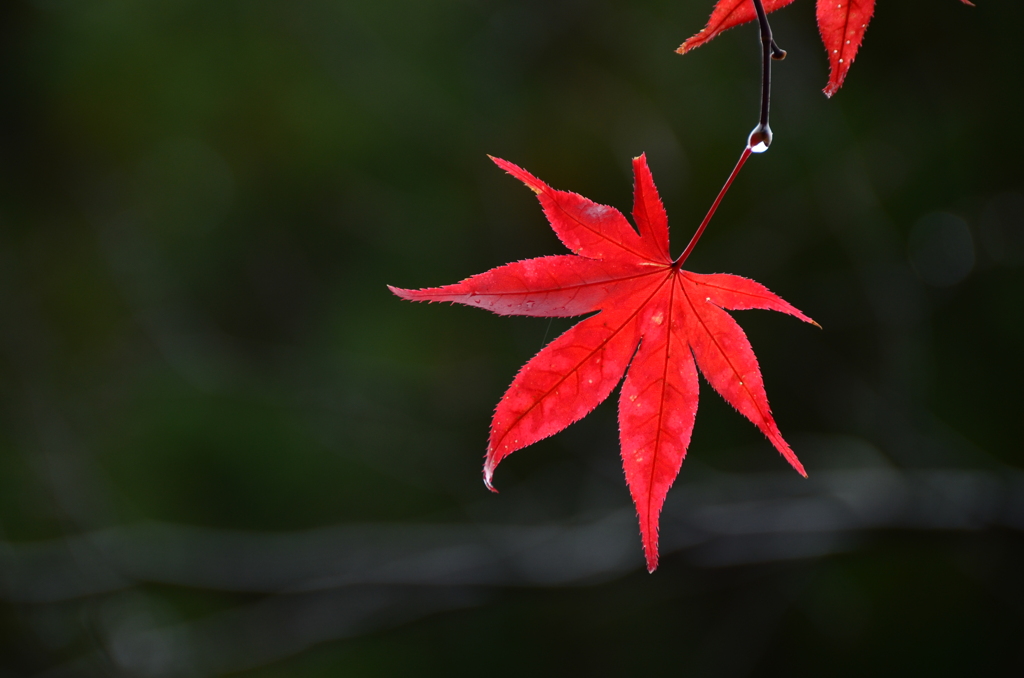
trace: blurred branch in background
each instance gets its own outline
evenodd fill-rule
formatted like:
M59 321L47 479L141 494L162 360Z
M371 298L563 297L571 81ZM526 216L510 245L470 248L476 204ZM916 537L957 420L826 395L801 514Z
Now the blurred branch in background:
M103 610L97 627L99 651L45 675L90 675L81 669L113 661L116 670L142 676L211 676L247 669L294 654L317 643L374 632L435 613L485 603L495 587L593 586L641 568L633 512L625 510L541 526L356 524L291 533L256 533L161 524L142 524L31 544L0 544L0 585L6 601L39 606L67 604ZM969 531L1003 529L1024 530L1024 474L939 469L910 472L878 466L820 473L808 481L781 474L735 477L721 475L675 488L685 498L666 513L662 536L666 554L679 551L696 567L724 567L823 557L857 548L877 530ZM269 594L249 603L183 623L160 625L141 594L133 598L130 591L145 582L206 590Z

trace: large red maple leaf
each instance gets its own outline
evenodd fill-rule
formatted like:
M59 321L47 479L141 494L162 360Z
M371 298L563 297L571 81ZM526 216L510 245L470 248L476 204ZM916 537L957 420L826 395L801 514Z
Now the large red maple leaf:
M839 90L856 56L874 11L875 0L817 0L816 15L820 33L829 58L830 78L823 92L830 97ZM719 0L715 6L706 27L684 42L676 51L683 54L709 41L725 30L757 19L753 0ZM786 6L794 0L763 0L764 10L769 13ZM961 0L964 4L973 5L969 0Z
M629 367L619 401L620 448L626 479L637 509L648 569L653 572L658 562L658 519L668 490L678 474L691 436L698 400L697 369L721 396L762 431L782 455L800 474L807 475L773 420L755 355L744 332L725 310L772 309L814 323L808 317L757 282L734 275L693 273L680 268L685 256L671 260L667 216L643 155L633 160L635 178L633 215L638 233L617 209L596 203L574 193L557 190L512 163L492 157L495 163L534 190L554 231L572 254L537 258L507 264L448 286L416 290L390 288L397 296L414 301L445 301L483 308L502 315L565 317L593 313L547 345L521 369L495 409L484 467L484 480L490 489L497 463L513 452L556 433L588 414L611 393Z

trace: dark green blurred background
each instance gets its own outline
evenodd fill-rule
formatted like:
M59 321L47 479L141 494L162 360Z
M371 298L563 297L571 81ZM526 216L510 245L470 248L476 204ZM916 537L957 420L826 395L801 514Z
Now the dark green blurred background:
M1020 441L1024 272L1020 67L1024 4L1005 0L882 0L845 86L831 102L821 94L827 67L809 0L772 15L776 38L791 56L775 68L772 150L748 163L688 266L699 272L733 272L762 282L823 324L822 332L776 313L736 313L758 353L776 417L812 477L798 479L754 428L704 386L689 458L665 508L662 569L648 576L618 459L614 398L580 424L505 461L495 479L502 494L487 494L479 477L490 412L519 366L571 321L496 317L469 308L405 304L385 288L443 285L511 260L562 252L530 192L488 162L487 152L517 162L553 185L629 210L631 157L646 151L671 219L674 254L680 251L729 172L758 113L759 45L753 25L736 29L684 58L671 50L705 23L711 0L632 1L370 0L9 0L0 14L0 676L491 676L1020 675L1024 668L1024 452Z

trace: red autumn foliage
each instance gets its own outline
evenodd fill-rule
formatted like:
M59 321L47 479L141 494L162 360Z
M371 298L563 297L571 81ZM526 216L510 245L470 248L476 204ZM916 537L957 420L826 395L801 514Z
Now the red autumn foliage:
M634 158L634 229L618 210L593 202L577 194L554 189L516 165L495 157L494 162L534 190L555 233L573 254L543 257L507 264L448 286L416 290L390 288L397 296L414 301L445 301L483 308L502 315L565 317L594 313L548 344L520 370L497 406L492 422L483 475L489 488L496 465L510 453L552 435L585 416L609 395L627 371L619 402L620 444L625 475L637 511L649 571L655 570L658 560L658 520L667 492L679 472L691 436L698 400L698 370L721 396L760 429L797 472L807 475L772 418L757 361L746 335L725 310L770 309L814 321L758 283L732 274L696 274L682 269L682 259L671 260L667 217L644 156Z
M856 56L866 30L874 11L875 0L817 0L816 15L820 33L829 58L830 70L829 82L824 91L829 98L839 90ZM709 41L725 30L757 19L753 0L718 0L705 28L687 40L677 49L677 53L683 54ZM789 5L794 0L763 0L764 11L768 13ZM961 0L964 4L973 5L969 0Z

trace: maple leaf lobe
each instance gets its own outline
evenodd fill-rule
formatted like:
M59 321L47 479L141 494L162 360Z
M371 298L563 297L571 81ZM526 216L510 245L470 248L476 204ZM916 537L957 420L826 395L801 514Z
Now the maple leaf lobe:
M729 274L699 274L683 270L669 256L668 221L644 155L634 159L634 228L617 209L592 202L578 194L556 190L516 165L494 157L492 161L533 189L555 233L574 254L543 257L507 264L447 286L417 290L390 288L397 296L414 301L446 301L484 308L503 315L563 316L593 313L544 347L520 369L494 411L484 466L484 482L492 490L494 469L507 455L556 433L585 416L609 396L625 375L618 411L622 465L637 512L649 571L658 567L658 519L668 491L678 475L690 441L698 402L698 370L724 399L759 428L782 455L802 476L807 474L779 431L771 414L756 357L743 331L725 310L768 309L790 314L809 323L814 321L757 282Z

